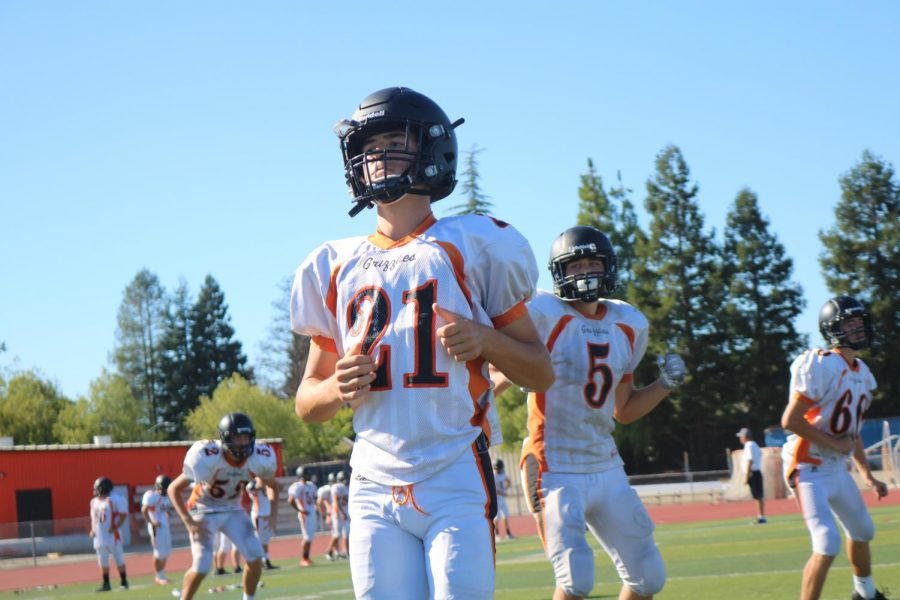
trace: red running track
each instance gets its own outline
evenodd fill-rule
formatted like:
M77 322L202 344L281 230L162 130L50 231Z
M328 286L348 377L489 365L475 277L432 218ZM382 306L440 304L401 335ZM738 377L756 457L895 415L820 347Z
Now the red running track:
M101 581L96 559L85 558L79 561L55 565L6 569L0 568L0 592L32 588L37 586L58 585ZM756 515L756 503L752 501L725 503L696 503L690 504L648 505L648 511L656 524L666 524L723 520L741 518L754 519ZM189 548L175 549L168 561L166 570L172 579L172 586L180 587L180 575L192 564ZM299 537L288 539L277 539L270 544L270 556L273 560L298 559L301 551ZM126 565L129 576L144 576L154 574L152 555L148 553L136 554L126 554ZM789 499L766 501L766 516L773 516L799 513L796 503ZM514 535L536 535L534 521L530 515L509 518ZM892 494L878 502L872 492L864 493L867 506L900 505L900 492L893 490ZM324 536L317 536L313 543L311 554L314 561L322 561L330 540ZM116 582L117 574L113 571L111 579Z

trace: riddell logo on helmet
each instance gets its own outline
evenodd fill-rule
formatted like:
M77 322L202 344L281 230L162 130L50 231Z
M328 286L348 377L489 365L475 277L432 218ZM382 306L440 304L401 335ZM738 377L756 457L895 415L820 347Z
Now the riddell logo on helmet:
M589 251L596 252L597 250L596 244L592 243L587 244L571 246L569 250L570 252L575 253L575 252L588 250Z
M363 116L363 120L367 120L370 119L384 116L385 112L383 108L382 110L374 111Z

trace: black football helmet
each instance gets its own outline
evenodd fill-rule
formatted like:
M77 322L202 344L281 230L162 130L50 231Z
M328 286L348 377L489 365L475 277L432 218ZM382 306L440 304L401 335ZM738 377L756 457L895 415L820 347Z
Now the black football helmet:
M563 300L593 302L612 295L617 288L617 260L611 243L607 236L595 228L588 226L577 226L566 230L556 238L551 247L549 269L553 278L555 294ZM566 266L569 262L586 257L599 257L605 265L605 271L602 275L598 273L587 273L569 276L565 274Z
M155 486L158 491L163 494L166 494L168 488L172 481L170 477L164 474L162 474L156 477Z
M498 458L494 462L494 467L497 471L499 473L504 471L505 466L503 460Z
M220 421L218 427L219 435L223 445L238 460L242 460L253 454L255 446L255 429L251 420L246 414L237 412L226 414ZM250 438L249 443L245 445L236 444L233 440L234 436L241 434L249 434Z
M339 121L333 128L340 140L348 189L355 205L349 214L353 216L377 203L390 203L409 193L430 196L432 203L451 194L457 182L456 173L458 154L457 141L454 129L464 122L462 118L451 123L444 111L429 98L408 88L393 87L377 91L364 99L350 118ZM363 150L364 144L372 135L395 131L405 133L405 148L394 148ZM406 167L399 176L386 176L382 181L372 181L366 177L367 163L383 162L386 174L389 161L402 162Z
M871 316L862 304L855 298L848 296L838 296L827 301L819 311L819 329L826 341L833 347L848 347L857 350L871 345L874 340L875 332ZM865 339L858 342L849 342L849 334L841 331L841 324L844 320L859 316L862 320L865 335Z
M108 496L112 492L114 485L111 479L107 477L98 477L93 484L94 495L103 497Z

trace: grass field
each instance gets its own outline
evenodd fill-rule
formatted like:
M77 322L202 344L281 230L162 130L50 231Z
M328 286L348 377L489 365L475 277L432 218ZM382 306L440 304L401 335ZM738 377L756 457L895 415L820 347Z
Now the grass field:
M797 598L801 571L810 551L808 535L799 515L774 517L767 525L753 526L746 520L717 521L657 527L656 538L667 565L668 581L659 598L702 600L788 600ZM552 571L542 552L538 538L533 536L498 543L496 591L495 598L502 600L549 599L553 591ZM314 568L301 570L283 562L282 570L263 573L264 588L257 593L258 600L323 598L337 600L352 597L348 564L344 561L330 564L320 560ZM900 506L873 509L877 535L872 547L875 578L879 587L900 590ZM843 550L830 572L822 599L848 600L852 589L849 566ZM0 596L25 600L95 598L95 583L13 594L7 593ZM597 584L590 598L616 598L620 586L615 572L607 556L594 544L597 562ZM133 579L128 598L171 600L171 587L154 586L150 577ZM239 589L213 594L206 592L211 587L238 583L238 576L229 575L205 579L198 598L233 599L242 597Z

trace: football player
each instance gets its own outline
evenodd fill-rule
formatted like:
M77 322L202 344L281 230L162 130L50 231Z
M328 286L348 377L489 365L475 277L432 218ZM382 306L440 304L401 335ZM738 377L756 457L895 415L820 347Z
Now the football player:
M183 472L170 484L168 494L173 506L190 533L193 562L191 568L185 573L181 595L182 600L190 600L212 566L214 535L220 531L232 541L246 561L243 577L244 598L253 600L260 576L264 553L248 514L242 509L241 500L245 486L257 475L267 487L268 498L272 503L271 519L277 518L278 482L274 479L277 468L277 459L274 451L269 445L256 442L256 432L250 417L235 411L224 416L218 424L219 440L199 440L188 451L184 461ZM193 483L190 500L186 503L182 493Z
M449 195L455 187L458 158L456 126L433 100L406 87L381 89L361 101L351 118L337 124L345 177L354 205L350 215L376 207L376 229L371 235L328 242L315 249L298 268L293 285L291 313L293 331L312 337L309 359L296 399L297 414L307 422L327 422L343 407L351 407L356 438L350 462L354 473L349 492L351 574L357 598L395 598L399 589L411 597L491 598L494 587L493 520L495 505L486 416L492 405L486 362L493 363L520 385L544 390L554 379L549 359L523 304L534 292L538 269L526 238L505 222L477 214L436 219L430 204Z
M498 502L497 515L494 521L495 525L495 535L500 535L500 525L501 521L505 525L506 533L506 539L513 539L515 536L511 533L508 516L509 512L506 497L511 484L509 478L505 472L505 466L502 460L498 458L494 462L494 476Z
M316 532L316 508L317 488L309 479L303 467L299 466L296 470L297 481L288 488L288 503L298 514L298 520L300 525L302 542L302 557L300 561L300 567L309 567L313 564L310 558L310 548Z
M342 470L337 473L336 479L336 483L331 486L331 491L332 505L331 509L332 521L332 532L333 540L339 540L339 544L336 549L338 552L338 558L348 558L350 521L348 510L349 493L346 481L346 473Z
M90 503L91 529L90 533L97 556L102 575L102 586L96 591L101 592L111 591L109 576L109 559L111 555L117 566L120 577L120 587L127 590L129 586L127 579L123 548L123 542L119 531L126 519L128 511L124 499L117 495L112 495L114 484L108 477L100 477L93 483L93 490L94 496Z
M556 581L555 600L584 598L594 588L594 555L585 538L586 525L611 557L623 583L619 600L649 599L661 590L665 581L665 566L653 538L654 525L636 492L630 486L612 435L616 421L627 425L652 411L686 376L684 361L674 353L660 358L661 372L658 381L637 390L632 377L648 345L648 322L639 310L622 301L610 299L617 286L617 260L608 237L594 227L578 226L564 231L552 244L549 266L554 284L554 293L540 291L527 307L553 360L557 380L547 392L531 392L528 398L528 436L524 442L521 462L523 486L546 553L554 569ZM499 394L509 383L508 377L491 370Z
M339 550L339 536L336 536L332 523L332 497L331 488L336 484L335 472L330 472L327 476L327 484L318 489L317 496L317 507L322 518L325 526L332 534L329 547L326 553L326 558L330 561L337 559Z
M809 349L796 358L791 366L790 398L782 419L783 427L792 432L783 449L784 474L799 504L812 539L812 554L804 568L800 600L815 600L819 598L830 567L840 548L840 537L835 516L847 535L847 551L853 574L853 600L884 599L885 595L876 590L872 575L869 542L874 536L874 524L864 504L859 490L845 464L850 457L867 484L872 487L879 500L888 494L888 487L872 475L859 434L863 415L870 405L876 382L868 367L856 354L872 344L874 329L870 315L857 298L841 296L826 301L819 313L819 329L831 349Z
M161 474L155 480L154 488L146 491L142 497L141 510L145 520L153 549L155 576L155 583L161 585L168 584L169 581L165 573L165 566L171 551L171 540L169 524L169 513L172 507L167 495L168 486L172 483L169 475Z
M251 502L251 517L257 536L264 550L264 566L268 570L281 568L272 563L268 554L270 541L275 532L275 522L271 515L271 503L267 495L267 489L259 478L255 478L249 482L245 488Z

